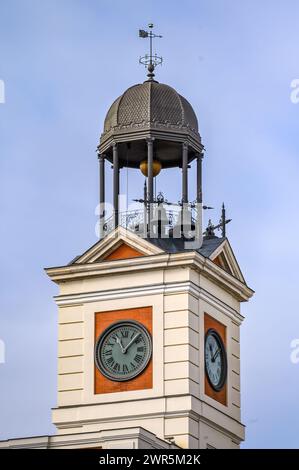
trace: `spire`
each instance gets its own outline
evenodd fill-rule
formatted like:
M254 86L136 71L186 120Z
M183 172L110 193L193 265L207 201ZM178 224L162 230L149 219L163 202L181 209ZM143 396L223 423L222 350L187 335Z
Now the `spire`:
M156 66L161 65L163 61L162 57L158 56L157 56L156 52L153 56L153 39L156 38L163 38L161 37L163 36L154 34L152 30L154 27L153 23L149 23L148 25L149 31L141 30L140 28L139 33L139 37L142 38L149 38L150 40L150 50L149 54L147 54L139 59L139 63L143 64L148 70L148 80L152 81L153 80L155 75L154 72Z

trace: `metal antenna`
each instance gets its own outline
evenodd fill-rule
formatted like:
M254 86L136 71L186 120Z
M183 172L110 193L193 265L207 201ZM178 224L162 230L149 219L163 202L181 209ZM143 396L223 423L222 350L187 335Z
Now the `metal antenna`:
M154 76L155 76L154 71L156 67L156 66L161 65L163 61L162 57L158 56L157 56L156 52L153 56L153 39L156 38L163 38L161 37L163 36L154 34L152 30L154 26L152 22L148 24L149 31L141 30L140 28L139 33L139 37L142 38L149 38L150 40L150 53L144 56L139 58L139 63L147 67L148 71L149 72L147 76L148 76L149 80L153 80Z

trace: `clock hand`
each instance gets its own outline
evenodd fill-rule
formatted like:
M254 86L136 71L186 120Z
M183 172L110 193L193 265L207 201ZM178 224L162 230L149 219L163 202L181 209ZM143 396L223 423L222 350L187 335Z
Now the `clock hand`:
M123 350L123 353L126 353L127 349L132 345L139 336L140 334L140 332L136 334L133 338L127 345Z
M120 339L116 336L116 343L119 344L119 345L121 349L122 353L125 353L125 349L123 347Z
M217 356L220 352L220 348L218 348L214 355L212 359L212 360L214 363Z
M209 344L209 346L212 362L213 360L213 353L214 355L213 350L211 344Z

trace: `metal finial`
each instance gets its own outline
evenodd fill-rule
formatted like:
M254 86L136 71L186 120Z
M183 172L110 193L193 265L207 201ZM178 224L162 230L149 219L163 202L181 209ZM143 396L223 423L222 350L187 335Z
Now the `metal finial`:
M226 219L226 211L224 203L222 205L222 212L220 220L218 225L213 225L210 218L208 225L204 234L207 237L214 237L215 235L214 231L217 230L221 230L221 234L222 238L226 238L226 225L231 222L232 219Z
M222 212L221 221L220 221L222 225L222 237L225 238L226 236L226 212L224 202L222 205Z
M139 59L139 63L143 64L148 70L148 75L149 80L153 80L154 76L155 76L154 71L156 67L156 66L161 65L163 61L162 57L158 56L157 56L156 52L153 56L153 38L163 38L161 37L163 36L154 34L152 30L154 26L151 22L148 25L149 31L141 30L140 28L139 33L139 37L142 38L149 38L150 40L150 50L149 54L147 54Z
M158 205L165 203L167 203L166 198L165 200L164 196L162 192L159 192L156 198L156 201Z
M227 225L230 221L231 223L231 219L226 219L226 211L224 203L222 205L222 213L219 225L220 225L221 230L222 234L222 237L225 238L226 236L226 223Z

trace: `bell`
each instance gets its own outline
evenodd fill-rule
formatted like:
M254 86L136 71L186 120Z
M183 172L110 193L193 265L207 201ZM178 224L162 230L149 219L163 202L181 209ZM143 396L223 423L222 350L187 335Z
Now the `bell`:
M162 166L160 162L156 160L153 160L153 177L156 177L160 172L162 168ZM147 160L143 160L140 164L140 169L143 175L147 177L148 175L148 162Z

